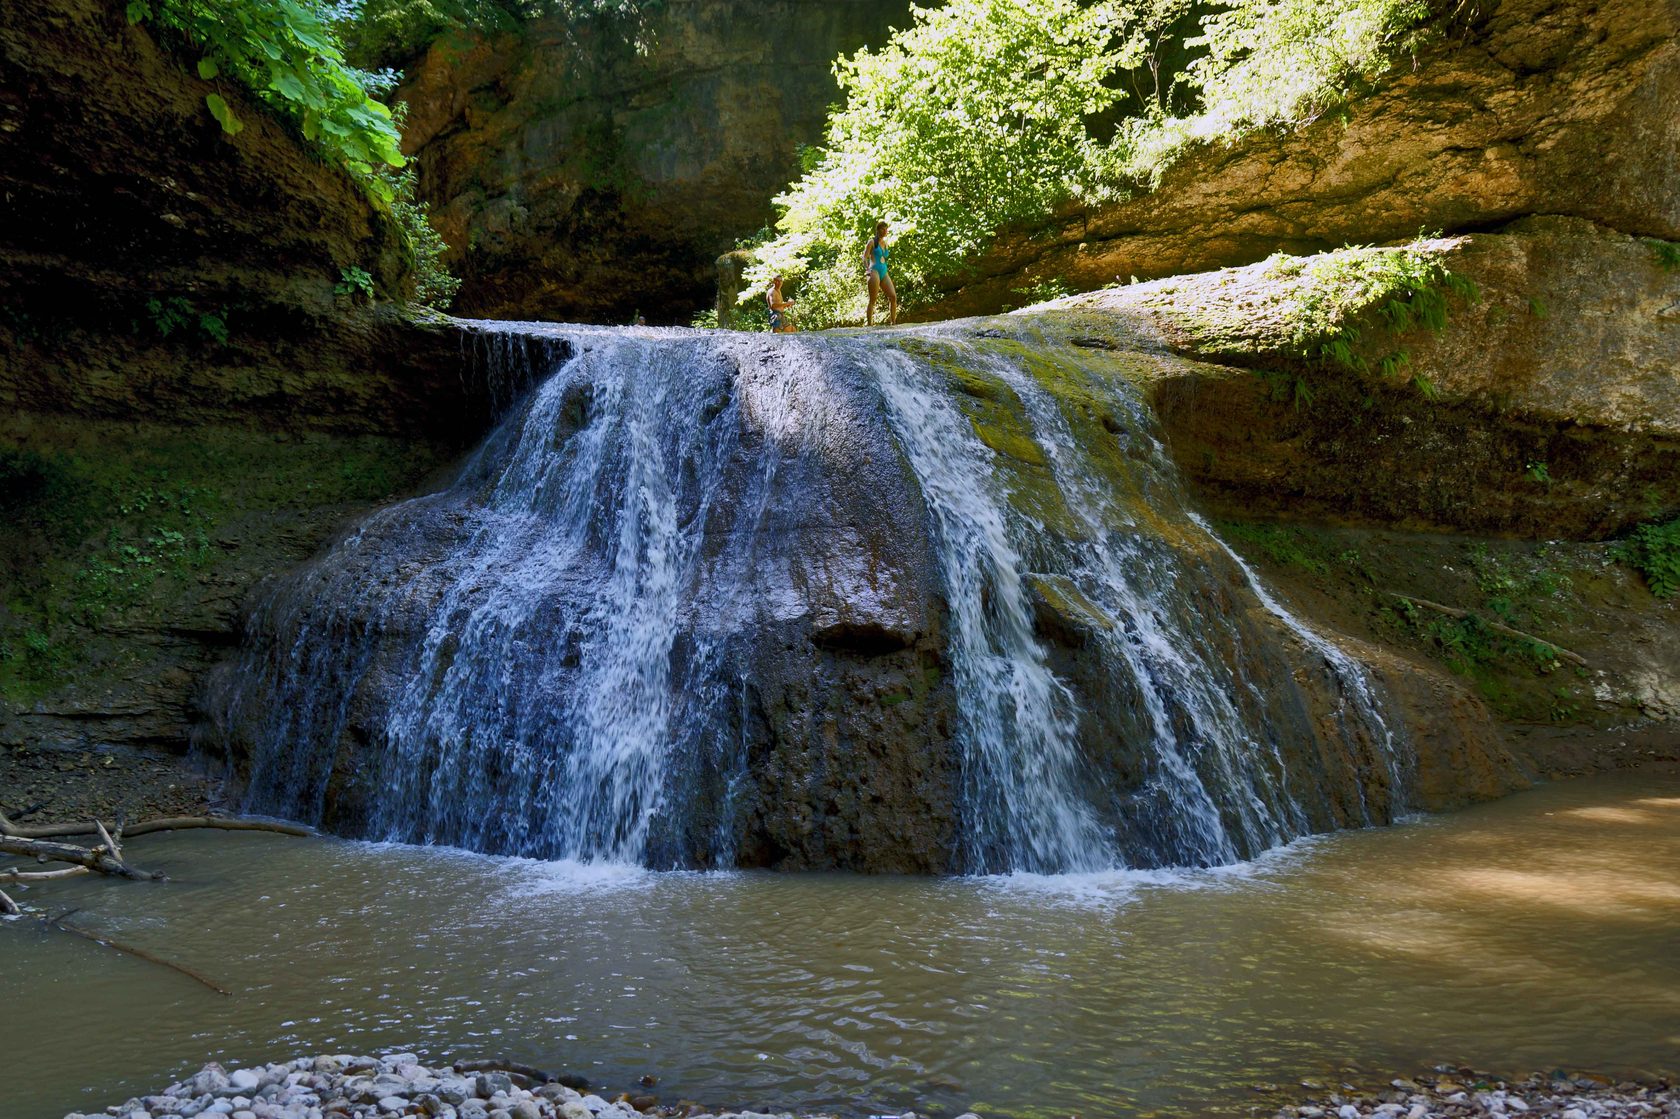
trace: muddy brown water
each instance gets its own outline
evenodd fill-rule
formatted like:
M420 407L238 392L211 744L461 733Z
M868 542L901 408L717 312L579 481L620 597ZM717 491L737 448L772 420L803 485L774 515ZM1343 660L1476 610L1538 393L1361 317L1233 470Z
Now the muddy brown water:
M584 1075L616 1092L651 1074L663 1099L871 1114L909 1108L938 1117L972 1107L985 1116L1217 1115L1272 1109L1253 1085L1396 1075L1449 1061L1512 1074L1558 1067L1644 1075L1680 1068L1680 769L1670 767L1555 784L1461 813L1303 842L1249 866L1209 873L929 881L835 876L654 874L568 867L434 850L258 835L182 833L136 839L130 854L174 879L158 886L83 880L34 887L24 899L56 910L79 906L75 921L190 966L235 992L224 998L171 971L23 921L0 923L0 1113L10 1119L47 1119L157 1089L210 1058L232 1063L401 1047L437 1060L494 1054Z

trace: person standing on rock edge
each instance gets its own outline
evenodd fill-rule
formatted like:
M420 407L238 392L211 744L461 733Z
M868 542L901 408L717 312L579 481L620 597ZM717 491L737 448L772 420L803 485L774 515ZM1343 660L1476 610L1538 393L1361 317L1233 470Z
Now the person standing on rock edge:
M863 261L868 284L868 302L866 314L866 325L873 326L875 306L879 294L884 291L887 297L889 308L889 325L895 325L899 306L895 288L889 276L887 259L890 251L886 241L889 223L882 220L877 222L874 233L864 251Z
M781 289L783 277L778 274L772 280L766 292L766 299L769 309L770 329L772 333L795 333L796 329L789 316L783 314L792 306L793 300L784 298Z

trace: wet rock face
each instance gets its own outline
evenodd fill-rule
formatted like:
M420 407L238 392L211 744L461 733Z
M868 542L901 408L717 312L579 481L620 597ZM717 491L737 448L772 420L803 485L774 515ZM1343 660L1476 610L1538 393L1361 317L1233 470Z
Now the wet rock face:
M942 668L941 607L925 561L930 548L913 488L853 370L804 361L764 338L660 349L600 334L581 344L618 354L544 390L515 415L452 487L369 520L349 540L272 589L242 658L211 680L206 705L219 716L209 740L229 750L257 808L320 821L336 831L552 857L641 857L652 867L730 865L927 873L950 870L955 825L952 693ZM567 489L590 487L586 504L567 503Z
M455 309L488 317L626 323L638 308L653 322L685 323L712 302L713 260L774 218L769 200L799 174L798 145L820 141L827 108L839 95L830 69L836 56L885 37L888 27L907 18L906 0L863 0L821 5L792 0L672 0L642 15L535 21L523 34L486 40L447 35L411 66L398 96L411 106L404 140L419 163L421 192L452 249L449 264L465 281Z
M1065 223L1003 236L961 283L915 314L928 319L987 312L1019 299L1010 290L1039 277L1060 276L1076 291L1131 277L1148 279L1258 261L1276 251L1299 253L1409 238L1424 230L1484 230L1532 213L1581 217L1626 233L1680 240L1680 114L1680 7L1671 1L1502 0L1479 6L1484 15L1398 67L1373 94L1349 103L1345 120L1337 113L1285 135L1261 135L1193 154L1167 173L1159 189L1125 202L1074 213Z

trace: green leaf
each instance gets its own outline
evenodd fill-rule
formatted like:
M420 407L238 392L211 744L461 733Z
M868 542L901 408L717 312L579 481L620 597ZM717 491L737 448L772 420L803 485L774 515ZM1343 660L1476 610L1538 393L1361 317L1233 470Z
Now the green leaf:
M201 58L197 65L197 70L200 77L205 80L215 79L219 71L218 64L213 58Z
M126 7L126 15L129 25L135 25L151 17L151 11L149 5L143 0L130 0Z
M230 136L237 135L244 127L225 101L220 95L213 93L206 97L206 103L212 115L221 125L225 134Z
M307 100L304 86L295 73L277 65L270 70L269 88L279 93L288 99L298 103Z

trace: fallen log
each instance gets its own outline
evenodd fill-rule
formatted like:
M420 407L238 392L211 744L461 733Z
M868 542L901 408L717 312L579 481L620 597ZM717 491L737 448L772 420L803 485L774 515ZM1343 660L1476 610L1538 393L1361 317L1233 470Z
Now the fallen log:
M123 943L102 934L98 934L67 923L66 914L58 918L49 920L49 924L60 930L145 961L170 969L190 978L217 993L227 997L232 993L200 973L183 965L159 957L144 949Z
M521 1079L531 1082L520 1086L529 1087L553 1082L558 1079L555 1075L545 1071L523 1063L501 1058L489 1058L453 1062L453 1069L459 1073L505 1072L517 1080Z
M44 861L69 862L99 873L136 880L164 880L166 876L160 872L149 872L134 868L100 847L90 848L0 834L0 853L22 856Z
M4 914L10 916L17 916L21 914L21 909L13 899L2 890L0 890L0 914Z
M313 829L300 825L274 821L202 816L160 818L123 828L121 833L127 838L161 831L199 829L269 832L306 838L315 834ZM88 821L33 825L18 825L0 811L0 835L37 839L98 833L98 821Z
M1588 664L1584 657L1547 640L1521 630L1488 619L1474 612L1395 592L1389 592L1397 599L1459 619L1473 619L1489 630L1504 636L1537 644L1553 651L1559 658L1584 667Z

